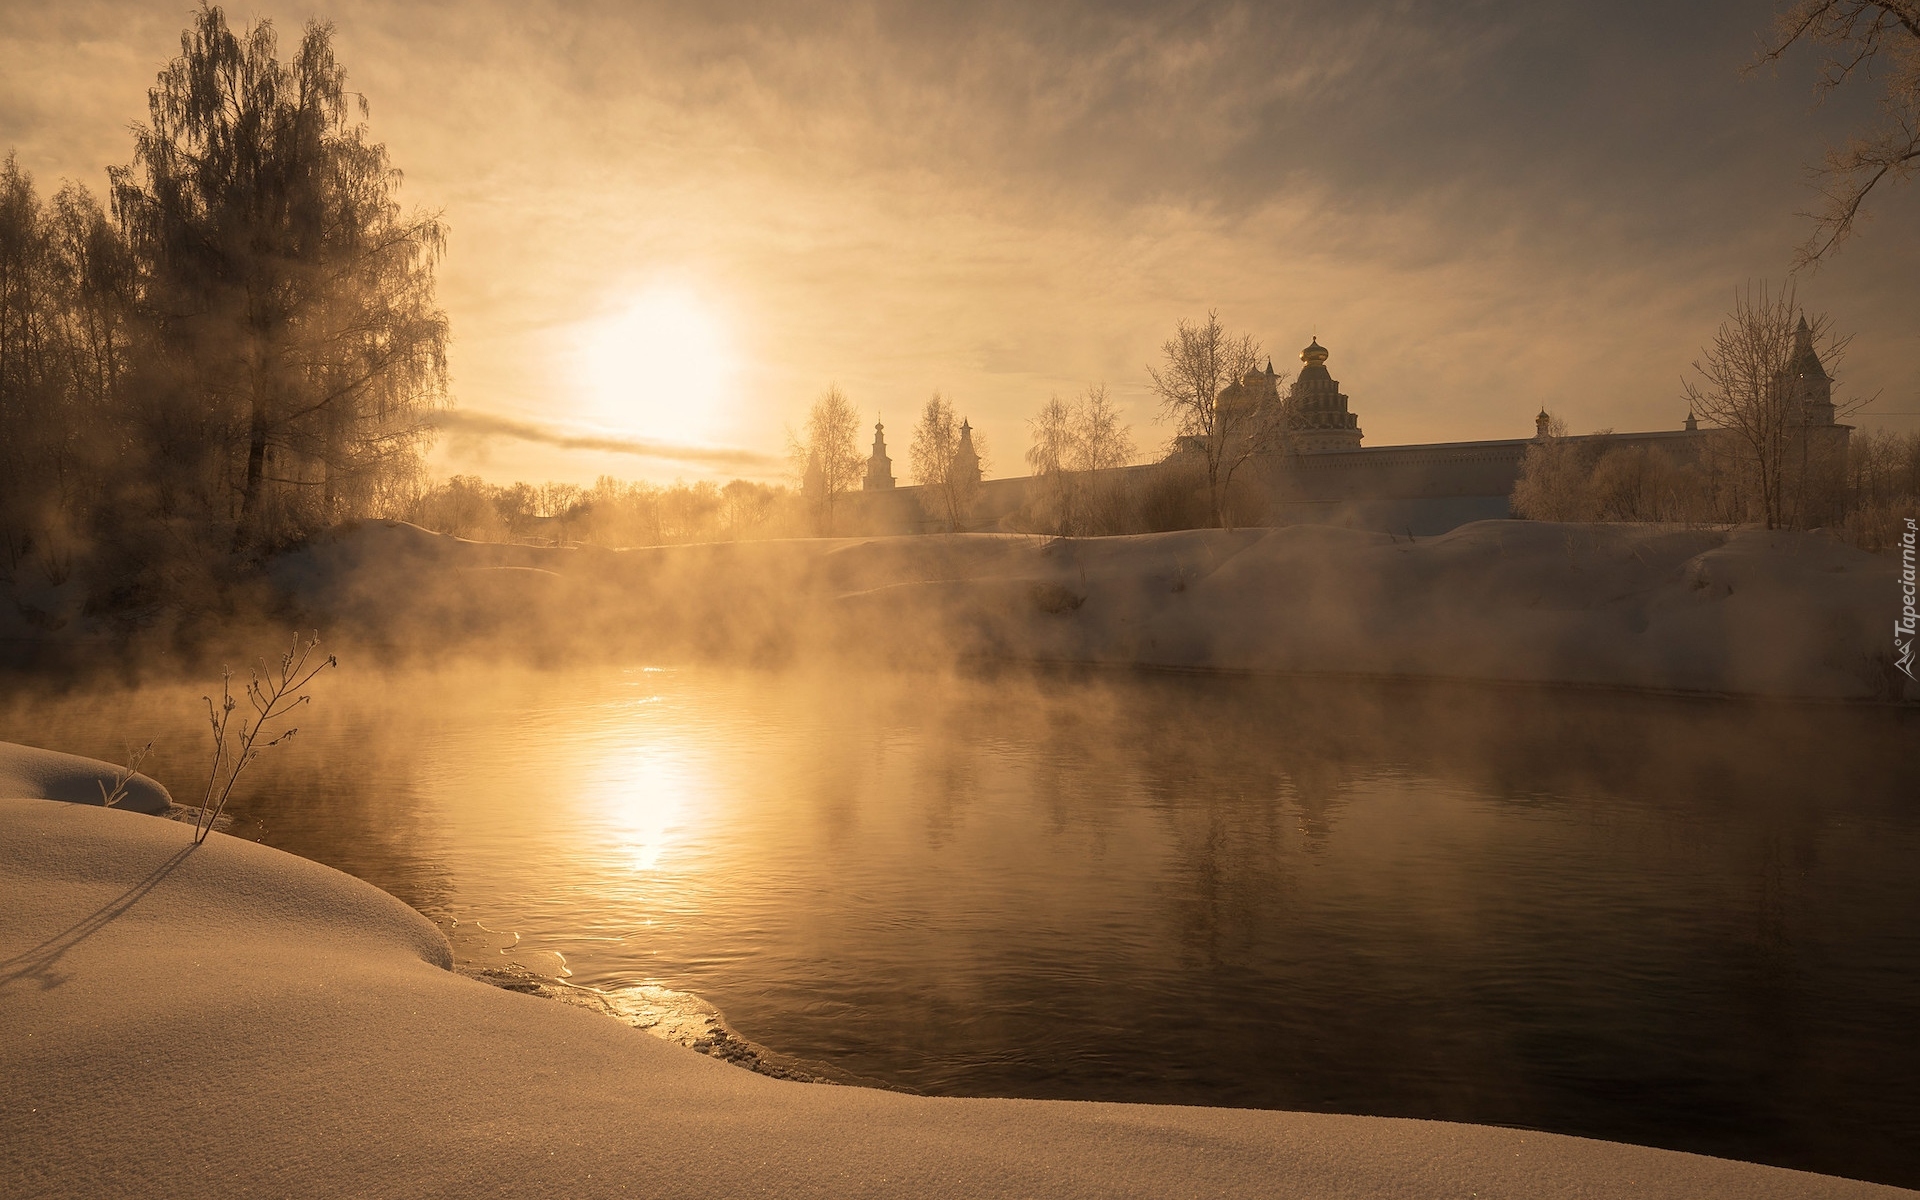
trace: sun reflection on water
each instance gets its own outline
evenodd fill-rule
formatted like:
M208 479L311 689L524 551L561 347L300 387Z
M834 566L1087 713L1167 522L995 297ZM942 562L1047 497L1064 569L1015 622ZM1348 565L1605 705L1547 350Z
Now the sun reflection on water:
M668 868L662 862L671 863L671 853L684 842L687 822L708 790L709 779L697 757L677 748L641 743L613 749L591 770L580 795L583 808L605 837L606 854L636 873L651 874Z

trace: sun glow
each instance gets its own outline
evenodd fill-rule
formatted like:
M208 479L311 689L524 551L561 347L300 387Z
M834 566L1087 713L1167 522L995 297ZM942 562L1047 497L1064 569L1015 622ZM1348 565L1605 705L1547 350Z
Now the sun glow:
M601 763L593 778L584 782L583 790L604 848L628 871L646 875L662 868L662 861L684 837L688 820L697 809L708 784L697 760L666 745L624 746Z
M685 286L660 284L646 288L622 306L582 327L576 362L587 404L583 416L613 431L672 442L710 443L720 439L737 403L737 356L723 320L706 301Z

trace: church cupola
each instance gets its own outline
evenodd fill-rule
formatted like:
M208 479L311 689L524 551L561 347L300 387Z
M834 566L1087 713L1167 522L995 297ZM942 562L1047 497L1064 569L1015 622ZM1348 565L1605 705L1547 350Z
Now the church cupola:
M1349 411L1348 397L1340 392L1338 382L1332 378L1325 365L1330 353L1317 342L1317 336L1299 353L1303 366L1290 388L1289 431L1294 448L1303 454L1360 449L1362 435L1356 415Z
M1535 437L1540 440L1551 436L1551 416L1543 407L1535 418L1536 426L1536 432Z

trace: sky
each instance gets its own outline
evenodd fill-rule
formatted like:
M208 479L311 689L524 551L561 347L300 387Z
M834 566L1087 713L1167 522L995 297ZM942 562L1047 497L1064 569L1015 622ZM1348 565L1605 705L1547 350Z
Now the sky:
M1148 390L1147 370L1178 323L1208 314L1256 337L1286 373L1311 336L1322 343L1370 445L1529 436L1543 406L1580 431L1678 428L1686 413L1681 381L1744 284L1783 280L1815 199L1804 168L1872 115L1870 91L1815 99L1816 53L1743 75L1774 13L1767 0L1688 2L981 4L503 2L305 3L228 6L231 23L272 18L289 54L307 20L332 21L339 57L404 179L403 203L442 212L452 234L438 292L452 323L453 412L430 459L435 472L530 480L782 478L788 433L830 384L886 423L898 474L916 412L938 390L981 431L991 475L1021 473L1030 416L1049 398L1105 383L1150 457L1172 436ZM0 138L48 194L66 177L103 190L108 166L127 162L149 88L193 13L179 0L0 0ZM1917 429L1920 395L1920 185L1876 196L1870 221L1837 259L1795 282L1802 302L1854 335L1839 390L1871 404L1856 425Z

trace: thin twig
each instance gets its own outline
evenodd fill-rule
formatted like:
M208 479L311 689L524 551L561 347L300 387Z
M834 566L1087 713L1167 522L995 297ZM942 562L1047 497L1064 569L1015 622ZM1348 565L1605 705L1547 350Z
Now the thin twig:
M97 781L97 785L101 791L103 806L110 808L125 798L128 782L138 773L140 765L152 750L152 743L149 742L138 750L128 747L128 761L124 768L115 771L113 788L109 789L104 781Z
M229 722L238 705L230 692L231 670L223 671L222 700L218 706L207 696L209 720L214 739L214 758L201 811L196 818L195 845L205 841L223 811L242 772L263 752L288 740L299 731L293 726L261 742L268 723L287 716L311 699L302 690L324 670L339 665L332 655L311 667L307 665L318 643L317 633L303 640L297 634L289 651L282 655L276 669L253 668L245 693L255 715L251 722L243 715L237 734L229 737Z

